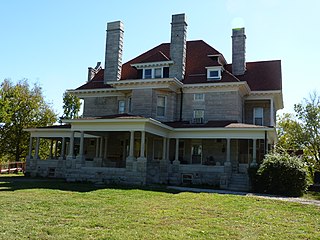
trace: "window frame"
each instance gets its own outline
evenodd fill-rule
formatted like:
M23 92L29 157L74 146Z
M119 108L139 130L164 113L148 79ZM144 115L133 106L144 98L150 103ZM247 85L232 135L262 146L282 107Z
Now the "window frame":
M166 110L167 100L167 96L163 95L157 95L157 103L156 116L159 117L165 117L166 115ZM164 100L164 106L159 106L159 102L158 100L159 98L163 98ZM162 108L163 108L163 115L159 115L159 110L157 109Z
M221 67L207 67L207 79L210 81L217 81L221 80L222 71ZM217 76L211 77L210 78L210 73L214 71L217 72Z
M163 78L163 67L153 67L151 68L143 68L142 71L142 79L158 79ZM151 74L149 78L149 74L147 78L146 76L146 70L151 70ZM156 69L160 69L161 73L161 74L156 76Z
M204 101L205 99L205 94L203 93L194 93L194 101ZM197 98L196 96L203 96L201 98Z
M264 108L262 107L254 107L253 110L253 123L254 125L263 126L264 122ZM261 119L261 124L259 123L257 123L257 119ZM262 114L257 114L257 111L260 110L262 111L260 113ZM260 115L262 116L259 116Z
M131 113L132 111L132 97L131 96L127 98L129 99L127 100L128 104L127 109L128 113Z
M199 124L203 124L204 123L204 119L205 111L204 109L194 109L193 112L193 123ZM202 117L196 117L196 113L198 112L202 112ZM199 121L198 121L195 119L203 119Z
M192 142L191 147L191 164L198 165L202 165L203 151L203 147L202 142ZM200 156L200 162L194 162L194 157L196 156ZM196 154L195 156L194 151L196 146L197 148L197 150L200 151L200 154Z
M124 100L118 100L118 113L121 114L125 113L126 109L126 101ZM123 105L124 106L121 106L121 102ZM121 108L122 110L123 111L120 110Z

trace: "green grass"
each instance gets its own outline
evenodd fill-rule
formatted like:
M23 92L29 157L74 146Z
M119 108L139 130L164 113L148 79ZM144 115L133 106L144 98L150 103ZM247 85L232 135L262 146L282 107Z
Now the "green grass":
M65 183L61 181L41 181L33 182L22 177L16 177L6 178L0 177L0 239L146 239L304 239L320 239L320 207L244 196L181 192L170 192L160 187L154 190L119 187L97 187L91 184L77 183Z

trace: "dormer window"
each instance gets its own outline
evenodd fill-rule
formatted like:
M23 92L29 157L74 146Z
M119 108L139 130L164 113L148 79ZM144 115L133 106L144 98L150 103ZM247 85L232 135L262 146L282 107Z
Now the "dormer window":
M221 80L221 71L222 71L221 67L207 67L207 79L210 81L214 81Z
M161 67L159 68L147 68L143 69L143 79L159 78L163 78L163 69L165 69Z

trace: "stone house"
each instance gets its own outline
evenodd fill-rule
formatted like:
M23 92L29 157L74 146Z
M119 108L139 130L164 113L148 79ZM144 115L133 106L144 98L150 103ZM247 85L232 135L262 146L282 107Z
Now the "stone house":
M27 175L63 178L69 181L85 181L132 184L200 184L213 185L225 189L248 190L247 166L259 164L265 155L273 146L277 139L275 127L276 121L276 112L283 107L281 70L281 64L279 60L272 61L246 62L245 28L232 29L232 63L229 65L222 54L202 40L186 41L187 26L185 14L172 15L170 43L163 43L127 62L122 65L123 23L119 21L107 23L105 62L104 68L98 63L97 67L88 69L88 82L69 92L84 100L83 117L64 121L65 125L30 129L25 129L31 133L29 155L27 159ZM39 159L39 145L43 139L51 139L51 151L47 159Z

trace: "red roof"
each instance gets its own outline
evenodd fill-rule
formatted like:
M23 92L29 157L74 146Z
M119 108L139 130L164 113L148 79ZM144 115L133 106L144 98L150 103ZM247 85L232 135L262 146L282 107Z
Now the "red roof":
M221 55L221 53L200 39L196 41L187 41L186 58L186 65L185 78L181 81L185 84L208 83L214 84L224 82L233 82L246 81L252 91L282 90L281 65L281 60L254 62L245 63L247 69L244 75L236 76L232 75L232 64L228 64L222 67L226 69L222 73L222 77L220 81L207 81L207 71L206 67L213 66L219 66L221 65L215 57L211 55ZM121 80L129 80L138 79L138 70L130 65L132 64L166 61L170 60L170 43L163 43L131 60L122 65ZM81 86L76 90L86 89L107 88L111 88L113 87L103 82L104 69L101 69L92 80Z

